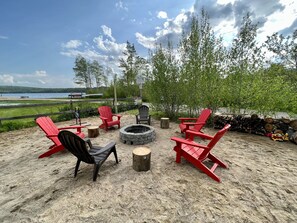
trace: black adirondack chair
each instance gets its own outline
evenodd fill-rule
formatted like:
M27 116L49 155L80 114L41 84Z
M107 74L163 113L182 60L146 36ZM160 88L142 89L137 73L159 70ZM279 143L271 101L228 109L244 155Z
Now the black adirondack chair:
M149 107L145 105L141 105L138 109L140 114L136 115L136 123L138 124L143 123L147 123L149 126L151 123L151 115L149 115Z
M107 146L101 147L97 146L93 146L90 140L88 139L83 139L71 132L66 130L64 130L59 132L58 137L63 146L68 150L75 156L77 157L77 161L75 169L74 177L76 177L79 167L81 161L82 161L89 164L94 164L93 181L96 181L99 170L101 166L111 153L114 153L116 163L118 163L118 161L116 149L116 143L115 142L111 142L106 145ZM90 149L88 151L87 145L88 145Z

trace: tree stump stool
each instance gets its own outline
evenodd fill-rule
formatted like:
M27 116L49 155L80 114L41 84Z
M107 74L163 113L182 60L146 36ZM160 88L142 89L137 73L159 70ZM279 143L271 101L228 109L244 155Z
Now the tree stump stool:
M297 144L297 131L295 132L290 136L290 140L296 144Z
M146 147L139 147L133 150L133 168L134 170L139 172L140 171L146 171L150 170L151 151L151 150Z
M161 118L160 127L163 129L168 129L169 127L169 118Z
M88 137L90 138L94 138L98 136L99 134L99 127L97 126L89 126L87 127L88 131Z

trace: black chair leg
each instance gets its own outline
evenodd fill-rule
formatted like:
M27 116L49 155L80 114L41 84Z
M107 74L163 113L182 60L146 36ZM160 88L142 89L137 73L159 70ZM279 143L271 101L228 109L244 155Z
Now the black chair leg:
M76 164L74 176L75 178L77 175L77 174L80 164L81 160L78 159Z
M100 167L100 166L99 162L97 165L95 162L94 166L93 181L96 181Z
M119 163L118 160L116 149L115 145L113 149L112 149L115 157L116 163Z

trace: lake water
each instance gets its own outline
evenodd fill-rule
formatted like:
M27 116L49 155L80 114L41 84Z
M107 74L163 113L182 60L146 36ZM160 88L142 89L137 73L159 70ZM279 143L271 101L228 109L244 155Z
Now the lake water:
M3 98L15 98L19 99L23 97L35 99L48 98L68 98L69 93L3 93L1 94L0 95L0 99Z

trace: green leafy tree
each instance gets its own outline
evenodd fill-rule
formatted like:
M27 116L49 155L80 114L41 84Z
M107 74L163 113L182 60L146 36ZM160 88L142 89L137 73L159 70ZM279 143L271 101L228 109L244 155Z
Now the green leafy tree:
M145 64L145 60L139 56L138 56L135 48L134 45L127 41L126 49L123 53L123 58L120 58L120 63L119 67L122 69L123 73L123 77L121 83L126 86L126 90L129 95L129 96L133 96L134 88L136 88L132 86L136 85L136 77L141 69L144 65Z
M253 97L253 104L248 108L255 110L259 113L264 115L268 114L272 115L276 112L281 112L285 111L291 113L295 113L296 115L297 109L297 93L294 89L290 82L286 81L285 77L278 75L279 69L273 69L269 68L267 69L262 69L258 71L254 74L255 80L249 87L251 92L254 92Z
M103 67L100 65L98 61L94 60L91 62L87 60L83 57L80 55L76 57L75 61L75 65L73 69L75 73L75 83L82 85L83 85L88 89L90 89L95 86L98 88L104 84L106 85L107 79L106 75L104 73Z
M86 88L90 88L91 80L88 71L88 63L86 59L80 55L78 55L75 60L75 65L73 69L73 70L75 74L75 79L74 77L75 83L76 83L80 85L84 85Z
M275 33L272 35L267 37L267 39L264 44L269 51L273 53L273 57L270 60L270 66L269 71L273 71L276 75L283 76L288 83L293 86L296 92L297 90L297 30L295 30L292 35L284 36L281 34Z
M184 102L188 107L190 114L192 111L196 112L200 109L206 107L210 108L214 110L220 105L220 99L222 96L222 77L226 51L223 46L221 38L216 38L209 23L209 19L207 14L202 8L200 20L194 16L191 22L191 28L190 33L184 33L179 49L183 68L182 71L182 78L184 87L183 94Z
M267 40L265 41L265 45L269 51L274 53L275 58L274 59L275 63L280 63L289 68L295 69L296 73L297 71L297 30L295 30L292 35L284 36L281 34L275 33L272 35L267 37Z
M107 83L107 78L104 72L103 66L100 65L98 61L94 60L93 61L93 62L88 64L89 69L92 77L94 78L96 85L96 87L99 87Z
M259 70L263 66L264 60L264 55L259 45L256 40L257 34L257 25L252 23L249 12L247 15L243 17L243 19L237 38L234 39L229 54L228 68L227 72L228 76L227 79L230 91L229 92L229 96L227 100L229 100L229 105L233 111L240 111L240 109L246 109L253 104L253 100L254 92L250 91L250 85L252 85L254 80L254 76L255 72Z
M181 89L180 80L180 74L177 60L171 44L172 43L168 42L168 46L166 50L161 45L157 46L155 51L150 53L150 58L152 69L151 75L148 82L145 84L147 85L146 89L149 100L158 110L165 112L168 117L176 117L179 111L182 101Z

